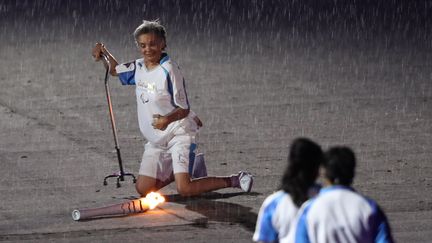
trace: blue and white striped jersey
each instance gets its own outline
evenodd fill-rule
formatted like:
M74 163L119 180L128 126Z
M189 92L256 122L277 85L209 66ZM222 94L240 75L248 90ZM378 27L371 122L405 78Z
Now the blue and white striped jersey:
M307 242L318 243L336 243L377 242L384 243L389 242L393 242L388 222L383 212L379 207L376 202L363 196L356 192L352 188L341 186L330 186L322 189L317 197L306 202L301 208L293 228L290 232L289 236L282 240L282 242L290 242L303 243Z
M263 203L260 209L256 225L256 229L252 239L257 242L261 241L264 242L278 242L280 237L281 238L287 234L291 224L297 214L298 208L291 199L290 195L282 190L280 190L267 197Z
M288 234L294 222L298 211L298 207L294 203L290 195L284 191L280 190L267 197L261 206L256 225L256 229L253 238L254 241L267 242L277 242ZM321 187L319 184L314 184L308 191L308 197L311 198L318 194Z
M153 115L158 114L164 116L171 112L178 107L185 109L189 109L189 102L187 96L184 79L177 65L171 61L167 54L164 52L160 62L160 65L150 70L147 69L142 58L128 63L120 64L115 68L120 80L123 85L136 85L136 90L137 108L139 124L140 129L144 137L150 142L154 144L165 144L171 138L173 133L180 125L187 129L196 129L196 125L192 118L196 115L191 111L187 117L181 120L170 123L167 128L163 131L153 128Z

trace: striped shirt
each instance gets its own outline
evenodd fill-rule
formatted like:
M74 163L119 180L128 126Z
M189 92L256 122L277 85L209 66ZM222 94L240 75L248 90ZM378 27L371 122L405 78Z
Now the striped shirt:
M288 234L296 217L298 211L298 207L294 203L291 197L287 192L280 190L267 197L263 203L260 209L256 225L256 229L253 238L254 241L271 242L277 242ZM318 192L321 186L317 184L311 187L308 191L309 198L315 196Z
M289 236L282 240L282 242L289 242L304 243L308 242L317 243L337 243L378 242L382 243L393 242L388 222L383 212L379 207L376 202L361 195L349 187L339 186L332 186L322 189L317 197L306 202L301 208L293 228L290 232Z

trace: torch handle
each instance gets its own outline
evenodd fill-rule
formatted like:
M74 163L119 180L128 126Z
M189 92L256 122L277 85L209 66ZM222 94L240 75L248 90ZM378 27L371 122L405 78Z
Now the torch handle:
M127 214L139 213L147 211L150 208L139 199L135 199L137 200L132 200L127 202L113 205L104 207L87 209L77 209L72 212L72 216L74 220L78 221L79 220L87 219L97 217L108 216L129 215Z

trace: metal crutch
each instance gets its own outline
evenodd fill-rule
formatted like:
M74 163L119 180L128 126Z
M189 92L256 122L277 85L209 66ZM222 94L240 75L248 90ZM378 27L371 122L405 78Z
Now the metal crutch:
M120 181L124 181L124 177L127 176L131 176L133 179L133 183L136 183L136 177L131 173L125 173L123 167L119 144L117 136L117 132L114 115L112 105L109 86L108 82L109 78L110 69L111 67L109 59L107 55L103 54L102 55L102 56L107 65L104 82L105 80L105 87L107 100L109 109L110 119L112 127L113 134L117 155L120 171L107 176L104 178L103 185L105 186L108 184L107 181L108 178L116 178L117 180L117 187L120 187Z

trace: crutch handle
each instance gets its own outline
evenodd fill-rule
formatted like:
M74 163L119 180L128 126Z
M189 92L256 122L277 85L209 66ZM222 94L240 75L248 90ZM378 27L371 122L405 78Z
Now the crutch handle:
M102 55L103 60L107 65L107 71L109 74L111 70L111 66L109 58L107 54L103 53L101 53L101 57Z

